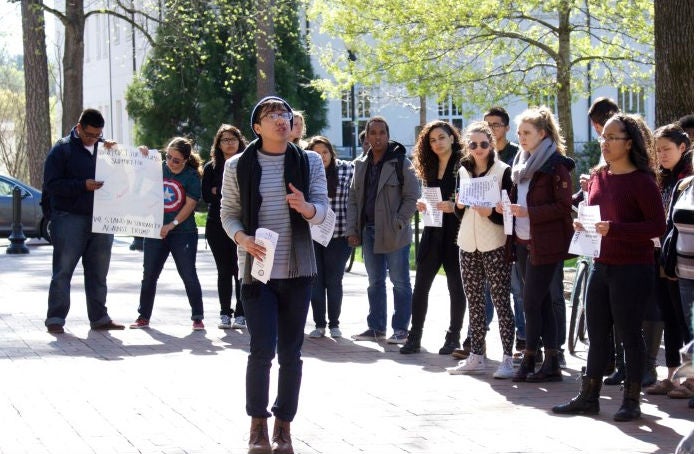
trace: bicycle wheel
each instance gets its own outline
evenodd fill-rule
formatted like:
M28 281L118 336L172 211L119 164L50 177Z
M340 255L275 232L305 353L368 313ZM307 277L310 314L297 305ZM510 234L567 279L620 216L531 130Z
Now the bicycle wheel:
M577 342L579 339L578 335L580 324L584 324L584 301L589 264L586 260L580 259L577 264L577 268L574 280L570 299L571 303L570 322L570 326L568 332L568 350L571 354L575 353Z
M351 254L350 255L349 260L346 266L345 271L346 272L350 272L354 261L355 257L356 248L352 248Z

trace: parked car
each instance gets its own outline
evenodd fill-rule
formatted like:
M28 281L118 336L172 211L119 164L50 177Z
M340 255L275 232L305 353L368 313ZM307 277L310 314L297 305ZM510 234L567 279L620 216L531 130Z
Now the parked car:
M40 204L41 198L41 191L27 184L6 175L0 175L0 238L8 238L12 231L13 211L13 190L15 186L20 186L22 197L21 209L23 232L27 238L43 238L50 241L50 237L48 231L48 220L44 219L42 209Z

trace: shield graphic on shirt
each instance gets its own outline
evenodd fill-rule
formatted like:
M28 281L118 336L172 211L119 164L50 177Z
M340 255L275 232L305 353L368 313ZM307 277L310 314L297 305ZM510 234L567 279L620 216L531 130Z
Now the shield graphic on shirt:
M164 209L165 213L177 212L181 209L185 202L186 196L185 190L179 181L170 179L164 179L163 183L164 195Z

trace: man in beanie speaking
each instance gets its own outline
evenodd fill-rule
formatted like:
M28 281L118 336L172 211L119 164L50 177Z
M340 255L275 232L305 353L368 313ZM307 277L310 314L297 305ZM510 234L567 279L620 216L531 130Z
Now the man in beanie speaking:
M238 261L242 276L241 296L250 335L250 347L246 375L246 412L252 418L248 454L293 453L289 426L297 411L301 378L302 362L300 358L313 278L317 272L309 224L321 224L328 209L326 181L321 157L314 152L302 150L289 141L293 117L292 108L280 97L270 96L259 101L251 114L251 125L257 139L251 142L243 152L226 161L222 186L221 218L224 229L238 246ZM253 259L263 260L267 251L254 241L257 228L266 228L278 234L270 278L265 284L251 274ZM277 352L279 367L277 396L270 413L268 409L271 362ZM273 414L275 418L272 443L269 442L267 419Z

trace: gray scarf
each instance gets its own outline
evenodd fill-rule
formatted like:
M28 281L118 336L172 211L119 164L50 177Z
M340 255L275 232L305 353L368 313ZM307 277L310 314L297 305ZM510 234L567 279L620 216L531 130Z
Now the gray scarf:
M534 173L540 169L543 165L557 150L555 143L549 138L545 138L538 146L532 154L525 151L521 148L515 157L512 168L512 179L515 185L531 179Z

